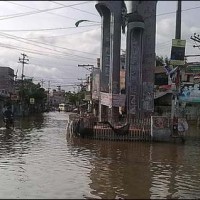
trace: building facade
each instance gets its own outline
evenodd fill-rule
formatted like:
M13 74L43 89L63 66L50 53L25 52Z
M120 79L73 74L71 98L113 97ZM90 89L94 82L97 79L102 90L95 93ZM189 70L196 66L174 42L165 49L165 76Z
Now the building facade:
M6 95L7 96L13 93L14 93L14 70L12 68L8 67L0 67L0 92L2 95Z
M49 93L49 99L48 97L49 105L50 106L58 108L59 104L64 103L65 103L65 90L56 90L54 89L53 91Z

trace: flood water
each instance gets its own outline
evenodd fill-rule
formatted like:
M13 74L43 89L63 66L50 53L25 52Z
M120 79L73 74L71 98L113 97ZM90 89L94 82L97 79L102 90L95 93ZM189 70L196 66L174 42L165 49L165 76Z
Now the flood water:
M63 198L68 199L87 199L91 198L104 199L116 199L120 198L133 199L159 199L172 198L189 199L200 198L200 130L193 127L191 127L185 144L179 143L162 143L134 142L104 141L74 138L67 137L66 126L67 125L68 113L60 112L52 112L41 115L36 115L16 121L14 131L5 130L0 124L0 198L19 198L36 199L43 198L59 199Z

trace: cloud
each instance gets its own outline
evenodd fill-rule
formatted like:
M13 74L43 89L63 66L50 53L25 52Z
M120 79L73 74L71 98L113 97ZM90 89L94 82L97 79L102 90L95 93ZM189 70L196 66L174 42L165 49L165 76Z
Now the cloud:
M171 53L172 39L176 38L175 37L175 33L176 23L175 19L171 18L165 18L163 19L157 20L156 31L156 51L157 55L168 56L169 58ZM184 22L185 21L182 21L181 26L181 39L186 40L186 46L185 53L186 55L191 54L198 54L200 50L193 48L194 43L190 38L195 32L197 33L199 32L200 34L200 28L197 26L192 25ZM193 59L194 58L190 58L189 60Z
M175 23L174 19L170 18L167 18L157 21L156 28L156 37L158 45L160 43L162 43L170 40L168 39L170 38L174 38L175 32Z

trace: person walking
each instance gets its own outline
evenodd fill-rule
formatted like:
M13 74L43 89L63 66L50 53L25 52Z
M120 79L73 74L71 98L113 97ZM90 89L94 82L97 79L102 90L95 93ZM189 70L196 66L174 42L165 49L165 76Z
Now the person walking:
M3 112L3 120L5 124L6 122L6 118L8 120L9 124L13 125L14 128L14 117L13 113L11 109L11 106L7 106L6 110ZM7 123L6 126L8 125Z

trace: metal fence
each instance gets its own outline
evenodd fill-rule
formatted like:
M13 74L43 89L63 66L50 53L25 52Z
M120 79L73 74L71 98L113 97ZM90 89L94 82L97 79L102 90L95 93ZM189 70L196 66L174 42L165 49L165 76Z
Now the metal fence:
M90 115L81 116L73 114L69 116L69 120L67 128L68 132L71 136L79 137L82 135L77 131L77 127L79 128L81 123L82 130L85 129L84 138L87 138L101 140L111 140L130 141L150 141L151 139L150 129L151 125L151 119L149 118L138 119L134 119L131 121L129 129L127 134L122 135L116 134L116 133L108 124L100 122L98 122L98 118ZM123 125L119 123L112 124L112 126L116 129L118 129L124 125L123 123Z

